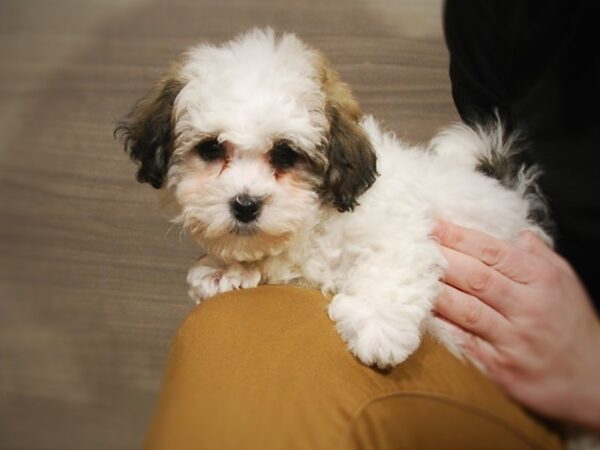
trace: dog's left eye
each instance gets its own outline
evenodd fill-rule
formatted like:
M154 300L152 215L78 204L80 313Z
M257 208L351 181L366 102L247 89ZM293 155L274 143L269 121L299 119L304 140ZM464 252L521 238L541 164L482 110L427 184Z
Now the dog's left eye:
M280 142L271 150L270 155L270 160L272 165L277 169L285 169L290 168L296 163L300 156L288 143L284 142Z
M200 157L204 160L209 162L221 159L225 156L225 149L222 143L221 143L216 139L208 139L201 142L197 145L196 149Z

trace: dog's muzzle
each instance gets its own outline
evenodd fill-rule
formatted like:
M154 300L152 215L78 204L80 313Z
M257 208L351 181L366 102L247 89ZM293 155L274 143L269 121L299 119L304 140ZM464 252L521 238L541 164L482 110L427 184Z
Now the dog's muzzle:
M244 223L250 223L256 220L260 214L262 202L259 198L246 194L238 194L230 202L230 208L233 215L237 221Z

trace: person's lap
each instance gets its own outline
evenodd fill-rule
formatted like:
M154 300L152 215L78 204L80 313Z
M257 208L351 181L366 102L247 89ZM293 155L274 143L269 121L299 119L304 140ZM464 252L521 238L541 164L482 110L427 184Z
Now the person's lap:
M503 395L492 383L470 365L457 360L430 338L426 337L421 348L404 363L386 373L362 365L345 348L326 312L327 300L317 291L286 286L264 286L259 288L223 294L198 306L182 324L175 337L158 407L146 439L145 448L149 450L226 449L454 449L553 449L561 447L559 438Z

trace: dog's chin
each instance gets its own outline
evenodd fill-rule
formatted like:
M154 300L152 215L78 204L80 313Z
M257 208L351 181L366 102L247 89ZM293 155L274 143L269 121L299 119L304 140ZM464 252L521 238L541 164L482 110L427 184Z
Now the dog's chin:
M289 232L276 235L270 235L260 230L257 226L251 224L235 223L230 229L228 233L218 236L207 237L196 233L194 237L207 253L216 257L227 263L260 261L265 258L275 256L285 251L289 246L293 238L293 233Z

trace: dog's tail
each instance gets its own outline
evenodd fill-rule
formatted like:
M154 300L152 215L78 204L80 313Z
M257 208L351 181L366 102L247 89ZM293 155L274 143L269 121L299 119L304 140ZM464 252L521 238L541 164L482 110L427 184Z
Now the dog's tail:
M463 123L456 123L442 130L431 140L430 149L440 156L450 158L457 162L461 162L503 182L512 180L522 165L522 141L518 133L506 134L504 123L499 119L485 125L477 125L469 126Z
M553 228L546 202L538 184L541 172L538 166L526 163L525 154L525 140L519 132L506 133L504 123L497 117L491 124L469 126L463 123L457 123L439 132L432 140L429 147L431 151L443 158L452 159L454 163L462 163L490 177L497 179L504 187L517 192L529 202L529 218L531 222L538 225L547 233L552 235Z

